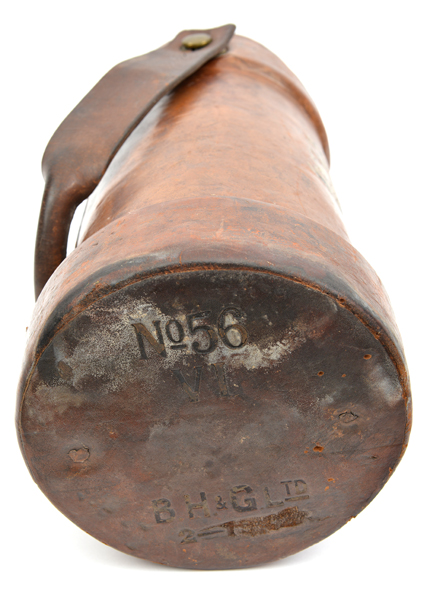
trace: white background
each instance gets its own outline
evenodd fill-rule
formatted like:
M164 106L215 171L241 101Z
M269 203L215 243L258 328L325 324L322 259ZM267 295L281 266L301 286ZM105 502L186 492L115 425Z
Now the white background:
M298 1L207 1L167 2L76 0L72 2L25 1L7 4L2 10L1 181L2 203L1 363L2 370L1 507L2 588L4 598L155 598L159 599L290 598L330 599L427 597L424 573L426 526L426 334L426 210L427 4L423 1ZM414 425L408 451L386 487L365 511L328 539L302 553L269 565L244 571L194 572L158 566L117 552L86 535L53 508L33 482L20 455L14 429L15 393L33 301L33 248L43 184L40 167L43 150L59 123L104 73L119 61L150 51L172 39L182 29L215 27L233 21L239 34L255 39L277 54L300 78L318 107L328 133L332 160L332 177L353 244L376 269L388 290L404 342L412 380L414 403Z

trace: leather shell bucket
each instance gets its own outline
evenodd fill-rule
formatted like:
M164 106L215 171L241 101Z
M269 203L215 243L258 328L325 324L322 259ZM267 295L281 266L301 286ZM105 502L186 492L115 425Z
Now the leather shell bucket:
M203 569L247 567L293 554L327 537L360 512L383 487L405 450L410 426L410 392L402 345L387 296L375 272L351 245L341 220L341 211L329 177L327 136L315 106L298 80L277 57L253 41L234 35L232 25L201 33L183 32L161 49L114 67L66 119L50 141L42 164L46 181L36 252L36 289L39 294L31 326L18 396L17 425L22 452L34 480L59 510L91 535L121 551L167 565ZM67 232L76 205L89 196L76 249L65 259Z

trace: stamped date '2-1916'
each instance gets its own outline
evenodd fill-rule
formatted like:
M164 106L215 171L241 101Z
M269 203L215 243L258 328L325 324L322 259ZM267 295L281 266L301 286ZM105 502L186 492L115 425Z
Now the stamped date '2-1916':
M262 506L249 485L238 485L231 488L226 496L217 495L209 499L205 492L200 492L200 501L193 501L189 494L183 494L183 506L189 519L196 519L199 515L208 518L220 514L225 516L229 514L231 518L216 525L198 530L184 528L179 533L181 544L197 542L199 538L204 539L211 539L224 536L260 535L286 527L291 527L301 524L308 513L299 510L297 506L286 507L285 502L305 501L309 499L307 484L303 479L296 479L279 482L284 486L285 494L280 498L272 499L268 486L263 487L262 494L263 504ZM177 516L178 507L173 507L171 501L166 498L160 498L152 501L155 520L157 524L164 524L172 522ZM279 512L262 517L252 517L251 512L262 510L279 508ZM240 517L247 516L243 519L232 518L233 513L238 513Z

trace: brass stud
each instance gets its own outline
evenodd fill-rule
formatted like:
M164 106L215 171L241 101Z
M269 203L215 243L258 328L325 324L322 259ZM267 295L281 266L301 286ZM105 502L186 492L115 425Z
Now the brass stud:
M184 37L182 40L182 47L189 50L196 50L206 46L212 42L212 38L209 34L205 33L195 33Z

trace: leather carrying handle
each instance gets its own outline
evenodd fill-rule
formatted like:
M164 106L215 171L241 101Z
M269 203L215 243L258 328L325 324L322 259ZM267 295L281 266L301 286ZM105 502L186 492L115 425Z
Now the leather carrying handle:
M78 205L94 191L114 156L126 139L155 104L179 84L226 48L235 30L235 25L227 25L210 30L184 31L178 34L175 39L160 48L145 55L128 60L116 66L105 75L65 119L53 135L45 151L42 162L42 171L46 182L39 220L35 252L35 293L37 298L49 278L66 256L67 239L72 218ZM182 40L192 33L207 33L213 38L209 44L196 50L183 49Z

